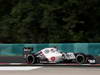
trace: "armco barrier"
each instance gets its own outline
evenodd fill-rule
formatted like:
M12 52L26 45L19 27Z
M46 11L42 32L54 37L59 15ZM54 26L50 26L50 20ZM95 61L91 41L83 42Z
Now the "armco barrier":
M57 47L60 51L67 52L80 52L88 54L97 55L95 56L100 56L100 43L47 43L43 44L0 44L0 56L22 56L23 54L23 48L26 47L33 47L34 48L33 52L36 52L44 48L49 47Z

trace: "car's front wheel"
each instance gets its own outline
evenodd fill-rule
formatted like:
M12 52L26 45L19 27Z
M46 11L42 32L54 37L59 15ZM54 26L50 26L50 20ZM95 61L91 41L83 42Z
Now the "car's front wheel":
M85 64L86 62L86 58L84 54L80 54L80 53L76 55L76 63L81 64Z

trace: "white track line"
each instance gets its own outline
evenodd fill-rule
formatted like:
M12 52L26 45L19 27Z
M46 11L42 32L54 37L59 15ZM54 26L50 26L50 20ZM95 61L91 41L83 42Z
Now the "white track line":
M87 66L92 64L79 64L82 65L87 65Z
M8 64L12 65L16 65L27 64L25 63L9 63Z
M20 70L26 71L33 70L34 69L38 69L42 67L37 66L39 67L34 66L36 67L32 67L24 66L26 67L20 66L17 67L13 66L9 66L5 67L7 66L2 66L1 68L0 66L0 70L7 70L7 71L9 70L14 71L19 70L22 71Z

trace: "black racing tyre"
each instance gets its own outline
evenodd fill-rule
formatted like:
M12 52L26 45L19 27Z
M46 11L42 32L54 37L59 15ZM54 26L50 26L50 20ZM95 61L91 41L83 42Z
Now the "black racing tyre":
M85 64L86 62L86 56L83 54L80 53L76 55L76 63L81 64Z
M35 64L36 60L35 55L31 54L29 54L28 56L27 54L26 63L29 64Z

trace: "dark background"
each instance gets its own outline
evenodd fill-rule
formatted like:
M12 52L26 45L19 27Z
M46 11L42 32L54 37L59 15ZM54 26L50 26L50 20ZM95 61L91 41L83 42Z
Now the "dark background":
M100 19L99 21L100 15L100 0L0 0L0 43L58 43L77 42L100 42Z

